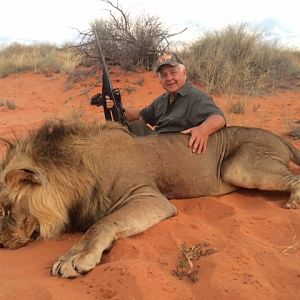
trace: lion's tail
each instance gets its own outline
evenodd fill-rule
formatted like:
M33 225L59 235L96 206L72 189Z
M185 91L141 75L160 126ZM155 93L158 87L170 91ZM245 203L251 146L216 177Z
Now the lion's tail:
M295 164L300 165L300 151L293 145L287 141L283 139L282 140L286 145L289 149L291 154L291 159Z

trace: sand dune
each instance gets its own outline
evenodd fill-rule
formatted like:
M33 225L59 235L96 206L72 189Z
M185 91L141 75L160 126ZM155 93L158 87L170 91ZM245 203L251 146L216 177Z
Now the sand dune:
M102 263L91 272L83 277L71 280L52 277L49 272L54 261L83 236L79 233L64 235L56 240L38 241L14 251L0 248L0 299L127 299L149 300L156 299L259 299L300 299L300 210L283 210L282 205L290 196L286 193L241 190L241 191L218 197L204 197L192 199L171 200L179 212L177 216L156 225L145 232L134 237L117 241L111 251L103 257ZM4 103L8 101L14 102L17 108L9 110L5 105L0 106L0 137L10 137L14 131L18 136L25 135L29 130L38 127L45 119L61 117L72 114L82 115L87 119L103 119L102 108L90 106L90 97L99 91L100 87L95 85L96 79L76 84L70 89L65 89L65 77L59 74L45 75L28 73L0 79L0 100ZM225 110L229 125L242 125L266 128L283 136L300 117L300 92L282 92L262 98L248 98L235 96L235 100L222 96L213 95L214 99ZM111 73L114 87L121 88L124 106L142 107L163 92L153 73L124 73L115 68ZM179 279L174 273L183 243L190 247L202 243L207 243L215 251L209 256L200 256L198 260L193 260L193 270L197 271L195 284L186 277ZM241 100L245 105L246 113L237 116L228 112L231 102ZM292 171L300 175L300 168L291 164ZM300 149L300 141L288 139ZM4 155L5 146L0 143L0 154Z

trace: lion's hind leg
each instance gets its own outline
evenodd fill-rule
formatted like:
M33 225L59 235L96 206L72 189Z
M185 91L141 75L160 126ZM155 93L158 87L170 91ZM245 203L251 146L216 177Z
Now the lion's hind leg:
M283 205L287 208L300 208L300 176L291 173L288 167L289 158L283 157L275 151L265 146L258 147L256 144L254 148L252 143L245 143L233 154L226 158L222 165L221 174L222 178L225 182L236 186L245 188L275 191L286 191L290 192L290 199Z
M52 275L70 278L77 277L90 271L100 262L103 251L111 247L112 243L116 240L137 234L147 229L153 225L176 214L176 209L165 197L156 190L149 187L143 187L133 193L126 199L126 203L121 207L97 222L87 231L83 239L77 244L65 255L59 258L57 262L53 265L52 271Z

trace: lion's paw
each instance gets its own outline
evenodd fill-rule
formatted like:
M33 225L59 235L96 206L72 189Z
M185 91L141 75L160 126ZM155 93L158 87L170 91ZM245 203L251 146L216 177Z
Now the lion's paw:
M285 203L284 206L285 208L292 209L299 209L300 207L300 199L291 199Z
M96 265L100 262L100 258L97 257L91 253L85 254L80 252L78 253L67 254L59 258L57 262L55 262L50 273L54 276L69 278L75 278L85 274L95 268Z

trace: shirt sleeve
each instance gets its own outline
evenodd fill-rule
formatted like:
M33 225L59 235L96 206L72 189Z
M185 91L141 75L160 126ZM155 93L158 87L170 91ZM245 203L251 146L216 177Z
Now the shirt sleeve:
M157 98L149 105L141 110L140 113L141 116L144 121L152 126L154 126L156 123L156 117L155 110L156 102L157 102L159 98Z
M225 118L224 114L220 108L218 107L210 95L204 95L206 96L202 98L202 102L199 106L199 108L201 111L201 113L205 115L205 118L207 118L213 115L220 115L224 117Z

